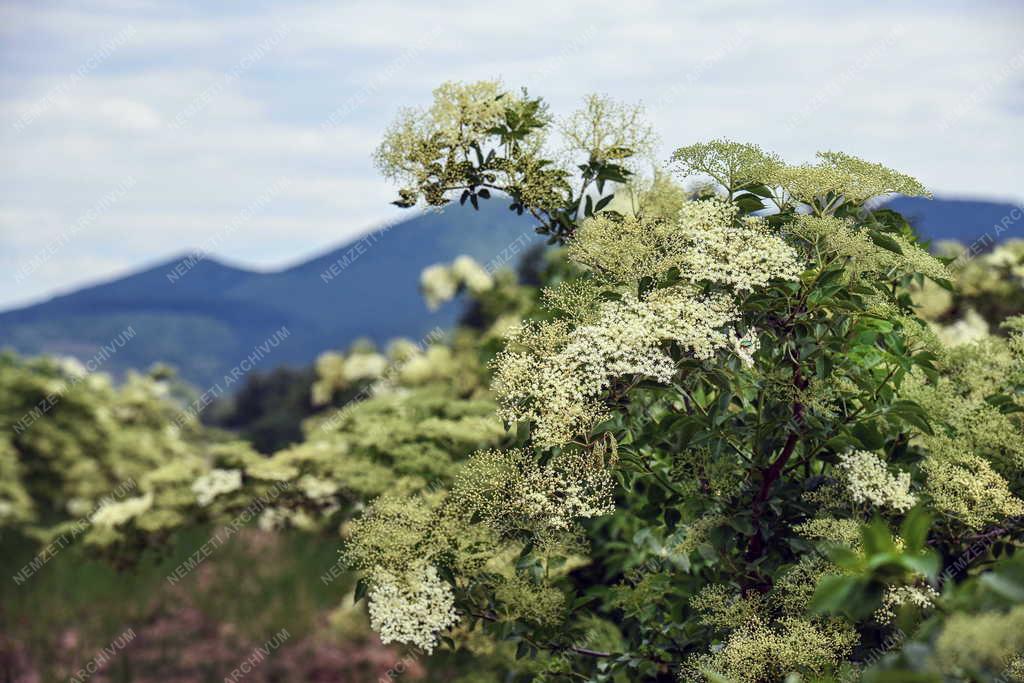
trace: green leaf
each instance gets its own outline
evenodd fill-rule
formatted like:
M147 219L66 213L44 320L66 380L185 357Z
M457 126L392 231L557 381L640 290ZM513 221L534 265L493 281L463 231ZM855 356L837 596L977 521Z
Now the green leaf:
M868 556L885 553L896 553L897 549L892 539L891 531L884 521L876 517L871 523L861 527L861 538L865 553Z
M906 547L909 551L917 551L924 548L932 521L931 515L924 506L919 505L913 508L907 515L900 528L900 535L904 540Z
M760 197L766 198L773 197L772 192L765 184L756 184L745 187L744 189L749 192Z
M615 194L610 194L604 197L603 197L596 202L594 209L595 212L601 211L604 208L614 199Z
M848 576L826 575L819 580L813 597L809 606L811 611L819 613L839 613L847 611L849 605L854 604L862 591L861 581L855 577Z
M886 569L894 567L905 567L904 558L899 552L882 551L871 554L867 560L866 567L869 572L875 572L882 569Z
M671 434L676 441L680 450L685 449L690 443L694 435L702 428L703 424L701 420L695 417L685 415L678 418L671 426Z
M764 205L761 199L754 195L750 194L744 194L735 199L735 202L741 211L746 213L750 213L764 209Z
M1024 585L1001 573L990 572L983 575L980 580L982 584L994 592L1013 602L1018 603L1024 602Z
M923 432L929 435L933 435L933 431L927 419L926 413L922 407L913 401L905 400L898 400L891 405L888 412L919 429Z
M874 243L878 246L893 252L902 256L902 249L899 244L891 237L875 230L869 231L869 236Z
M851 432L860 442L865 449L870 450L877 450L881 448L885 445L885 440L877 428L872 421L867 421L856 424L852 427Z
M923 554L903 554L900 560L900 564L905 568L911 571L922 574L929 578L936 578L940 567L940 562L938 556L933 552L930 551Z

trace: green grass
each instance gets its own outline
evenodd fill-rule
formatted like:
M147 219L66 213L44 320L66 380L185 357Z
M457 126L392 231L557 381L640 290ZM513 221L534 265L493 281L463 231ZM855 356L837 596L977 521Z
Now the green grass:
M0 681L10 680L27 662L46 681L65 678L131 627L139 638L148 640L144 656L133 647L113 658L105 680L130 682L162 662L176 662L191 642L210 633L194 633L187 625L197 619L203 629L222 635L224 647L239 659L285 627L294 643L322 627L322 616L337 605L353 583L346 575L326 586L319 577L337 561L340 540L293 532L273 536L241 533L213 552L200 566L172 587L165 577L210 537L210 529L196 528L180 534L164 552L146 551L137 564L119 569L75 546L65 548L20 586L11 577L32 558L34 550L28 542L7 536L0 541L4 549L0 562L0 655L4 647L19 648L23 656L20 665L12 656L0 657ZM209 663L209 680L221 681L226 673L222 662ZM177 626L164 635L158 630L161 619ZM180 620L183 608L189 610L190 619Z

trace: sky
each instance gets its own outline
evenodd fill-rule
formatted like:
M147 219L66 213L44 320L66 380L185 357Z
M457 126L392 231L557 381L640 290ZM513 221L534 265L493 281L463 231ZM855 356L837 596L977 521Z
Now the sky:
M24 305L200 248L233 265L265 270L288 266L353 238L394 217L394 188L377 174L370 155L400 107L427 105L433 88L443 81L497 78L548 99L554 113L567 115L592 91L644 105L661 138L660 159L681 145L717 137L756 142L792 162L811 161L816 150L838 149L914 174L937 194L1024 202L1021 174L1024 164L1024 1L785 2L716 0L600 2L518 0L512 3L426 2L176 2L95 0L0 2L0 310Z

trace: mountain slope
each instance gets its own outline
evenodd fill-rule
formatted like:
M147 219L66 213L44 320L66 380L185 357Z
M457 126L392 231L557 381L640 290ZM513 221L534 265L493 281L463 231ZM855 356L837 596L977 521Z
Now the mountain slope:
M543 241L532 231L532 220L512 214L500 200L482 203L479 213L463 206L419 215L288 268L266 274L184 255L119 279L86 288L34 305L0 314L0 347L9 346L24 354L58 353L88 360L130 326L135 336L101 365L103 369L117 373L163 361L178 367L183 377L203 388L213 386L277 331L286 326L289 335L257 362L264 369L284 364L309 364L322 350L343 347L356 338L367 337L381 343L398 336L420 339L436 326L449 327L456 319L461 306L452 302L434 313L427 310L418 294L418 278L423 267L467 253L484 264L496 259L512 267L528 245ZM999 239L1024 236L1021 210L1013 205L965 200L896 198L887 205L905 214L926 240L958 239L968 244L986 234ZM1006 227L997 237L994 226L1005 222Z
M184 378L204 388L223 383L224 376L284 326L289 334L256 363L264 369L283 364L308 364L324 349L343 347L356 338L367 337L381 343L398 336L420 339L436 326L449 327L455 322L461 305L452 302L435 312L428 311L418 293L419 274L426 266L468 254L484 264L541 242L528 218L515 215L499 202L484 203L479 212L454 206L441 213L421 214L277 273L259 273L225 265L213 259L184 255L133 274L0 315L0 347L11 347L23 354L53 353L88 359L130 326L135 336L103 363L103 369L117 373L163 361L176 366ZM505 264L514 268L516 257Z
M923 238L930 241L945 240L957 240L968 246L980 239L984 245L1011 238L1024 238L1024 212L1021 207L1008 203L963 199L931 199L899 197L886 203L887 207L903 214Z

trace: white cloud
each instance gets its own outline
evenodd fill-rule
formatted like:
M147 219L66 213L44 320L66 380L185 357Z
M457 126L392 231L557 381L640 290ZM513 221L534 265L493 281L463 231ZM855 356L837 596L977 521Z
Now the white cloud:
M24 1L0 9L0 140L6 159L0 174L0 306L31 300L95 277L123 271L202 245L284 176L293 183L218 244L218 254L264 267L288 263L354 236L391 212L392 189L377 176L368 157L389 120L400 106L425 104L438 81L501 76L510 87L526 84L564 113L590 90L646 102L663 139L662 156L679 144L716 136L755 140L793 160L809 159L818 148L843 149L913 173L938 192L1018 198L1023 144L1020 134L1022 68L1015 66L1023 8L1008 2L897 3L727 2L528 2L483 7L450 1L427 4L383 0L342 5L321 1L272 6L170 7L158 2L98 0L72 7ZM109 208L30 277L18 282L3 275L66 232L97 200L127 177L138 181L121 201ZM128 28L129 35L80 76L83 65ZM31 114L31 125L13 127Z

